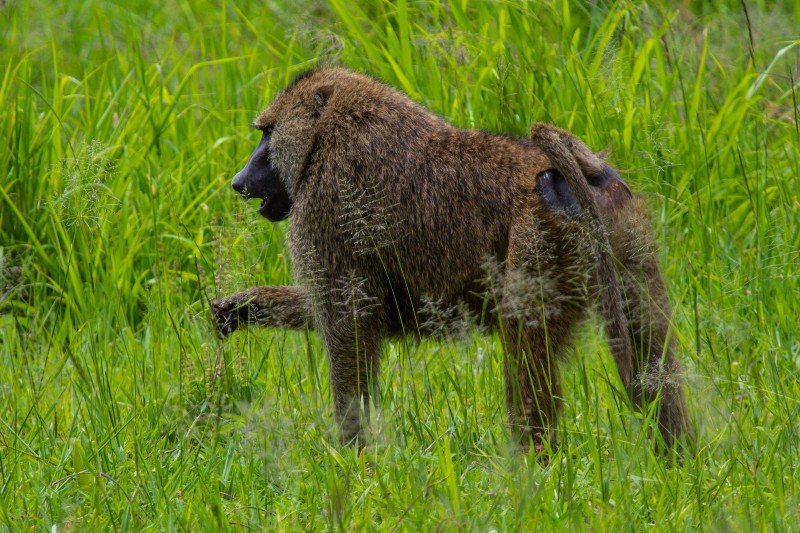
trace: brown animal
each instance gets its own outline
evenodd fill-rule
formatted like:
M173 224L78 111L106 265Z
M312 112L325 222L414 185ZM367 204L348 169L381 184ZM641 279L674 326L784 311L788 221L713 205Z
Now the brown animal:
M299 75L254 122L264 137L243 170L233 180L233 188L247 198L261 198L260 214L273 221L289 218L288 240L299 286L256 287L211 303L219 333L224 336L245 324L319 331L328 351L335 414L343 442L363 444L362 427L369 417L370 397L376 393L382 342L392 336L439 333L438 323L463 314L500 333L505 354L506 403L512 430L525 449L532 443L539 452L544 438L554 438L560 385L556 362L594 301L601 307L609 343L625 387L636 405L660 398L659 424L666 446L689 429L680 371L669 334L670 310L643 201L635 198L619 176L575 136L548 126L536 125L529 139L458 129L391 88L367 76L341 69L322 68Z

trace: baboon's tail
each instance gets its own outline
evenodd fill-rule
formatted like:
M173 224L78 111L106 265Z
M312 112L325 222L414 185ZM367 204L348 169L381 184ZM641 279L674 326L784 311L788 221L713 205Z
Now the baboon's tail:
M569 133L549 125L536 123L531 132L531 139L549 158L557 171L562 175L576 199L579 207L588 214L590 221L588 231L594 238L596 254L596 273L599 284L599 295L608 343L624 385L629 391L631 384L631 371L633 364L633 353L626 315L624 313L620 282L612 262L611 250L605 228L600 218L600 213L588 181L577 160L594 167L600 160L586 145Z

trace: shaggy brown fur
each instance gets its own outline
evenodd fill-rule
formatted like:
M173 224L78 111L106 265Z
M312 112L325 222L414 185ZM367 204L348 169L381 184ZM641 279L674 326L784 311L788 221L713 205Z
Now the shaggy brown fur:
M528 139L458 129L395 90L367 76L340 69L322 68L300 76L256 119L255 125L266 132L259 149L269 151L261 163L255 155L234 181L235 189L258 188L266 181L279 179L290 200L288 240L300 287L257 287L213 302L216 321L223 336L245 323L288 328L315 328L322 337L329 353L335 416L340 425L342 441L363 443L362 425L369 416L370 395L375 394L382 343L388 336L437 333L435 310L459 310L500 333L505 353L506 402L512 429L524 448L532 444L539 450L544 437L553 438L560 390L556 360L592 302L600 303L609 342L623 382L636 404L661 397L660 426L666 444L689 430L680 371L668 335L670 312L645 208L610 167L571 134L538 124ZM269 197L261 207L269 212Z

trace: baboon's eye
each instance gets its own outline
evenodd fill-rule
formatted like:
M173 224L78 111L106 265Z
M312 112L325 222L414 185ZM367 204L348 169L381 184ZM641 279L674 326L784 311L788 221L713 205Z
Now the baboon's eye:
M274 129L275 125L268 125L266 126L255 123L253 123L249 126L253 129L258 130L262 132L267 135L271 134Z

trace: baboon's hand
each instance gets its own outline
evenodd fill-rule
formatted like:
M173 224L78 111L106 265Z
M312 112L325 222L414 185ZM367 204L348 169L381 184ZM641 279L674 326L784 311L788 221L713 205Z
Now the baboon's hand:
M231 334L239 327L242 304L234 297L228 297L215 300L211 303L214 321L219 337L223 339Z

